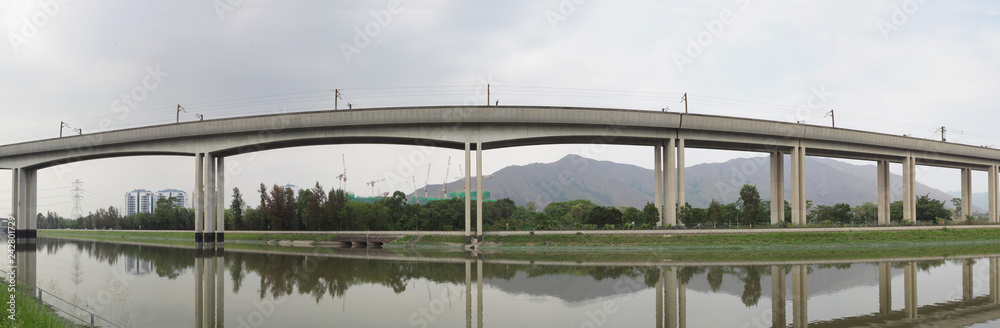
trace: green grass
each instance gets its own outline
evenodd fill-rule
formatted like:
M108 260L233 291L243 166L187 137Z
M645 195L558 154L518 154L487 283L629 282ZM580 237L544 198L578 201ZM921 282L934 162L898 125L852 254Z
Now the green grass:
M502 246L536 246L540 245L557 246L701 246L720 247L733 246L818 245L867 244L875 243L880 244L923 242L937 242L1000 241L1000 229L937 229L932 230L844 232L777 232L746 234L720 234L680 235L672 234L668 231L658 235L528 235L504 236L488 236L487 240L491 245Z
M10 306L6 303L10 298L10 293L5 283L0 290L0 300L4 300L4 309L2 317L0 320L0 327L11 327L28 328L37 327L41 328L56 327L72 327L76 326L66 319L61 317L55 312L46 306L39 305L37 300L20 291L26 287L18 285L14 292L16 308L16 313L13 321L9 319L10 313L5 310Z
M455 244L453 243L461 244L465 243L465 236L444 236L428 235L421 238L417 244L422 245L438 245Z

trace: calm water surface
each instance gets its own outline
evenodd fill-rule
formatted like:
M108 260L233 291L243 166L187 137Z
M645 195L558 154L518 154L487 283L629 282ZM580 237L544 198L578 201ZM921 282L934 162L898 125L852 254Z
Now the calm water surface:
M308 250L291 248L238 249L232 245L223 252L202 252L186 248L40 238L34 253L34 284L67 301L93 309L101 316L126 327L646 327L805 327L909 326L960 327L1000 327L998 258L923 259L900 262L863 261L710 266L679 263L582 263L553 261L551 255L533 262L528 255L505 261L495 254L441 253L363 249ZM20 254L33 254L25 246Z

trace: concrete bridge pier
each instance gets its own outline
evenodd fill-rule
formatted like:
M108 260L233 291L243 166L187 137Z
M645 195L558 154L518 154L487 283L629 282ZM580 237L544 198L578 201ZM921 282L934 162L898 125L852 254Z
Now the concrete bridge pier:
M467 245L472 243L471 227L471 197L470 190L471 170L470 166L471 162L471 144L467 142L464 144L465 154L464 190L465 194L464 200L465 208L465 232L466 240L465 244Z
M225 215L225 195L226 191L225 186L225 172L224 157L216 157L217 165L217 172L216 177L217 183L216 204L217 218L215 242L217 247L220 248L224 247Z
M807 224L806 199L806 189L805 158L806 148L800 145L798 145L792 148L791 157L791 196L792 224L799 226L803 226Z
M912 155L908 155L903 161L903 220L908 221L912 223L916 221L915 194L915 159Z
M998 180L998 166L994 164L989 166L988 171L988 188L989 208L989 212L988 216L989 222L1000 222L1000 215L997 208L1000 207L1000 193L998 193L998 184L1000 184L1000 180Z
M204 153L197 153L195 156L195 185L193 198L194 204L193 204L195 215L195 243L198 248L204 245L204 229L203 206L203 183Z
M889 160L879 160L877 163L877 199L877 219L879 225L888 225L890 222L890 185L891 187L890 181Z
M654 198L653 202L655 206L660 214L660 218L656 223L657 228L663 225L663 182L662 153L663 149L662 145L654 145Z
M15 238L17 243L35 242L37 237L37 170L23 168L18 168L12 169L12 210L15 221Z
M202 207L197 210L202 211L205 218L204 227L204 245L210 247L215 247L216 211L216 205L215 201L217 192L215 186L215 175L216 171L215 158L211 153L204 153L204 177L205 183L203 192L204 198L202 203Z
M771 225L781 225L784 221L784 179L783 155L780 151L776 151L770 153L770 182L771 216Z
M961 218L963 219L972 214L972 170L969 166L961 169L961 173L960 177L961 181L961 207L962 205Z
M684 150L684 139L669 138L663 143L654 146L654 205L660 213L660 219L657 223L657 227L675 225L685 225L677 220L677 214L685 205L685 199Z

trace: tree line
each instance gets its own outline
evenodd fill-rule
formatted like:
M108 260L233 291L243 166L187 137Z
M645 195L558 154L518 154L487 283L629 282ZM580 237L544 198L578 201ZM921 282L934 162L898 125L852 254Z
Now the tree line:
M326 190L317 182L313 188L296 190L276 185L268 188L262 183L257 191L260 200L253 206L248 204L239 188L234 188L232 200L225 212L225 225L228 230L290 231L298 230L321 231L410 230L464 230L464 199L456 198L432 201L424 204L410 203L403 192L397 191L390 196L370 203L353 201L353 196L341 189ZM484 230L633 229L655 228L660 212L649 202L641 209L628 206L600 206L588 200L576 200L550 203L540 210L533 201L519 206L506 198L483 204ZM153 212L124 215L115 207L98 210L75 220L63 218L56 213L38 214L38 228L103 229L194 230L194 210L176 205L173 198L159 199ZM770 224L770 200L762 200L755 186L747 184L741 188L739 200L725 205L713 199L707 208L695 208L688 204L676 209L678 221L687 226L715 227L724 226L757 226ZM807 221L816 224L877 222L877 206L870 201L854 207L843 203L831 206L817 205L807 200ZM944 203L924 195L916 198L917 221L933 222L951 218L961 209L953 211L944 207ZM897 200L890 205L891 221L901 222L903 203ZM785 201L785 222L790 222L791 206ZM478 217L473 205L472 218ZM952 202L960 206L960 199Z

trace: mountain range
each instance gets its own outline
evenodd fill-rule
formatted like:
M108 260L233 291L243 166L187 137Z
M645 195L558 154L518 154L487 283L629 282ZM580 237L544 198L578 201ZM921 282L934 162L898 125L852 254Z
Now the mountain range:
M509 198L521 206L532 200L540 209L551 202L586 199L603 206L630 206L640 208L653 199L653 170L634 165L595 160L571 154L555 162L507 166L483 181L484 190L489 191L492 199ZM686 202L694 207L705 208L713 198L727 204L736 201L743 184L755 185L764 200L770 199L769 157L753 157L733 159L725 162L699 164L686 168ZM857 165L826 158L806 157L806 197L818 205L833 205L840 202L855 205L876 200L876 165ZM917 182L916 193L943 201L950 207L952 195ZM901 199L902 178L892 173L890 198L894 201ZM790 199L789 158L785 158L785 200ZM453 192L465 188L462 179L447 183L447 190ZM437 196L442 184L428 185L430 197Z

